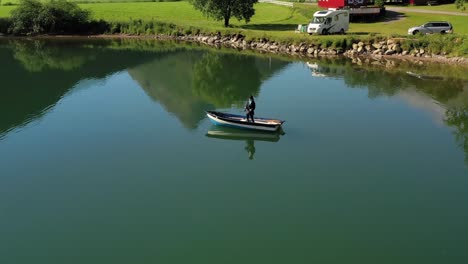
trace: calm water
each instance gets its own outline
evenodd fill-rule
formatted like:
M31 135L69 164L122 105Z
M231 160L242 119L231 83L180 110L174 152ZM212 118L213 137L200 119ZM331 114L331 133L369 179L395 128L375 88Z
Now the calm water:
M0 41L0 263L350 263L468 263L468 82L462 79L465 69L438 66L399 65L326 60L295 61L288 59L146 41L39 42ZM257 99L257 115L287 120L281 134L260 134L214 127L204 115L204 110L213 109L241 113L245 100L252 93ZM406 70L443 77L434 79L421 79L407 75Z

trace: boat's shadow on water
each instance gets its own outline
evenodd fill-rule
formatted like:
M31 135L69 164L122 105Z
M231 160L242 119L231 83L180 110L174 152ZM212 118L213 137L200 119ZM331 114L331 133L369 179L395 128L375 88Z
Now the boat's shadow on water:
M275 132L265 132L252 130L240 129L218 126L213 125L210 129L206 134L207 137L225 140L245 141L245 145L244 149L247 151L249 159L253 161L256 150L255 145L255 141L260 141L271 142L275 143L279 141L281 136L286 134L282 128Z

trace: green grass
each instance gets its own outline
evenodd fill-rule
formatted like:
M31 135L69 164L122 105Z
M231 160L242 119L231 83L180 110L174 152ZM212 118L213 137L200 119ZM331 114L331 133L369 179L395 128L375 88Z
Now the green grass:
M121 3L140 2L158 2L177 1L181 1L179 0L68 0L69 2L82 3ZM8 6L13 5L18 5L20 0L0 0L0 5ZM48 1L46 0L40 0L43 1Z
M183 26L188 26L203 27L213 29L222 27L222 22L206 18L202 13L194 9L190 3L186 2L166 2L162 3L123 3L101 4L80 4L82 8L91 10L95 19L103 19L109 21L126 21L130 19L138 19L147 20L152 19L172 23ZM269 27L267 24L280 25L291 25L293 30L298 24L310 20L294 9L268 4L260 3L256 5L256 14L252 19L251 23L240 22L233 18L230 20L232 26L241 28L262 27L262 25Z
M12 10L17 7L13 6L0 6L0 18L3 17L9 17L10 15L11 10Z
M309 40L314 37L304 34L293 33L298 24L306 24L311 18L313 13L318 9L315 5L301 4L296 4L294 9L282 6L260 3L256 5L256 13L248 24L242 21L238 21L234 18L231 19L232 27L227 29L222 26L222 21L217 21L205 17L187 2L134 2L132 3L103 3L79 4L82 8L91 10L94 18L114 22L127 22L131 19L151 20L174 24L181 28L197 28L205 32L242 33L251 38L267 37L271 36L278 41L289 40L296 42L303 40ZM351 23L349 34L362 38L371 33L384 36L393 35L406 35L408 28L422 24L430 20L447 20L452 23L457 34L468 34L468 16L456 16L413 13L406 13L405 19L384 22L364 23ZM0 6L0 17L8 17L10 12L15 6ZM341 38L338 36L319 36L320 40Z
M430 6L426 6L428 5L422 6L407 6L408 8L419 9L429 10L438 11L457 12L462 12L466 13L468 11L463 11L459 9L457 9L455 4L453 3L454 4L449 4Z
M124 3L102 4L81 4L82 7L93 11L94 17L98 19L102 19L110 21L125 21L131 18L144 20L151 19L173 23L185 27L190 26L202 28L209 30L223 29L222 22L206 18L200 12L196 10L187 2L167 2L165 3ZM247 29L261 32L252 32L256 35L265 31L274 36L291 37L298 35L293 32L297 25L308 23L314 13L318 8L312 5L297 4L296 8L292 9L287 7L261 3L256 5L256 14L249 24L232 19L231 23L233 27L241 29ZM460 34L468 34L468 17L414 13L407 13L405 18L397 21L368 23L351 23L349 33L379 33L387 35L394 34L405 35L409 27L420 25L430 20L448 20L453 24L455 31Z
M312 15L316 8L304 11L298 8L293 9L286 7L268 4L260 3L256 5L256 13L249 24L231 17L231 28L224 28L221 21L217 21L203 16L201 12L195 10L191 4L187 2L165 2L163 3L128 3L122 4L118 3L108 4L82 4L80 6L86 9L92 10L94 18L108 21L117 22L121 21L125 22L131 19L153 20L176 24L178 26L184 28L192 27L201 29L204 32L240 33L248 35L253 38L272 36L277 39L286 39L291 38L295 39L305 37L300 34L293 33L299 23L307 23ZM311 11L310 18L304 15Z
M468 23L468 16L439 15L435 14L414 13L408 12L403 19L396 21L383 22L369 23L352 23L350 26L350 32L370 32L386 34L396 34L403 35L407 34L408 28L424 24L425 22L432 21L447 21L451 22L454 28L455 33L464 35L468 34L468 27L466 26Z

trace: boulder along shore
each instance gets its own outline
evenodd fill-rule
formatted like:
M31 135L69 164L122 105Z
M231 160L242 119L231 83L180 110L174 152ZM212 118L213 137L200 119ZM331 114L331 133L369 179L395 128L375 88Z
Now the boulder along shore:
M295 44L284 44L265 39L255 40L246 40L245 36L238 34L227 36L222 36L218 34L206 35L199 34L197 35L188 35L176 36L158 35L151 37L158 39L168 39L195 42L216 47L227 47L242 50L250 49L265 53L273 53L304 57L339 56L343 56L353 58L366 57L370 59L379 60L383 58L390 58L407 59L411 60L453 64L468 66L468 58L462 57L451 57L441 54L432 54L423 48L408 50L403 49L401 45L401 38L391 38L373 43L367 43L362 41L358 41L352 44L352 48L346 50L335 48L323 48L319 45L303 43ZM128 37L142 37L140 36L125 36Z
M301 43L297 44L285 44L266 39L252 40L246 40L245 36L239 34L227 35L223 36L219 34L209 34L183 35L173 36L161 34L144 36L140 35L116 34L105 34L101 35L89 35L88 38L116 39L120 38L137 39L153 39L183 41L197 43L218 48L222 47L240 50L251 50L263 53L268 53L281 54L305 58L310 57L326 57L341 56L351 58L358 61L365 60L372 60L376 61L388 58L414 61L420 63L426 62L441 63L464 66L468 66L468 57L453 57L443 54L432 54L427 49L421 48L409 50L404 49L401 44L402 38L390 38L373 42L356 41L348 49L334 48L331 47L323 48L318 44ZM44 35L32 37L37 39L58 38L82 38L87 36L78 36L60 35L56 36ZM13 38L10 36L0 36L0 38Z

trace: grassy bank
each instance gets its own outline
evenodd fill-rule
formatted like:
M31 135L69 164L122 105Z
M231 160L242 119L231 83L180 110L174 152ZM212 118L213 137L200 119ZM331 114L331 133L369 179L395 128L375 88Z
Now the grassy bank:
M387 17L381 21L370 23L352 23L347 36L312 36L293 32L298 24L304 24L308 22L318 7L314 5L302 4L296 4L294 8L261 3L256 5L256 13L248 24L235 19L231 19L231 27L223 28L222 23L205 17L187 2L147 2L143 3L135 2L132 3L106 3L80 4L80 7L91 11L94 19L102 19L110 23L108 33L121 33L147 35L156 34L165 34L169 35L219 32L223 34L232 34L239 33L245 36L248 40L263 38L283 43L297 43L301 42L319 44L325 47L340 47L344 49L350 47L355 41L373 42L390 37L400 36L408 39L406 32L409 27L422 24L429 20L449 20L454 26L456 34L445 36L434 36L417 37L409 36L407 48L424 47L430 47L435 52L439 51L458 56L466 56L468 50L466 40L468 33L468 17L426 14L418 13L405 13L402 18L389 11ZM0 6L0 17L8 17L14 6Z
M102 3L80 4L82 8L92 11L94 18L114 22L125 22L131 19L141 19L147 21L152 19L163 22L176 24L182 27L195 27L209 31L222 30L224 29L221 22L206 18L198 11L193 8L188 2L183 1L181 2L166 2L156 3L152 2L112 3ZM308 22L318 7L314 5L302 4L296 4L294 8L261 3L256 5L256 13L250 23L239 22L235 18L231 20L232 28L239 30L259 31L267 33L274 36L291 36L295 35L294 30L298 24L304 24ZM387 16L384 20L371 23L351 23L349 33L360 34L367 34L371 33L389 35L387 34L406 35L408 27L419 25L430 20L449 20L453 25L456 33L461 34L468 34L468 17L414 13L406 13L401 16L392 12L388 12ZM10 11L14 9L14 6L0 6L0 17L8 17Z
M159 2L178 1L182 1L180 0L68 0L69 2L80 3L120 3L139 2ZM0 0L0 5L7 6L19 5L20 0L2 0L1 2ZM48 0L41 0L42 2L46 2Z
M164 3L126 3L104 4L86 4L80 5L84 8L92 11L96 19L103 19L107 21L124 21L129 18L146 20L154 18L155 20L173 23L183 26L194 26L211 30L217 30L222 28L221 22L206 18L200 12L196 10L187 2L168 2ZM318 10L318 7L313 5L297 4L295 8L291 8L269 4L261 3L256 5L256 13L251 22L247 24L234 19L230 22L234 28L238 28L243 30L268 31L277 35L294 35L294 30L298 24L304 24L309 22L314 12ZM396 19L391 12L388 17L388 21L380 21L372 23L351 23L349 33L369 34L367 33L392 34L406 34L409 27L423 24L429 20L450 20L458 34L468 34L468 17L440 15L416 13L406 13L403 19Z

